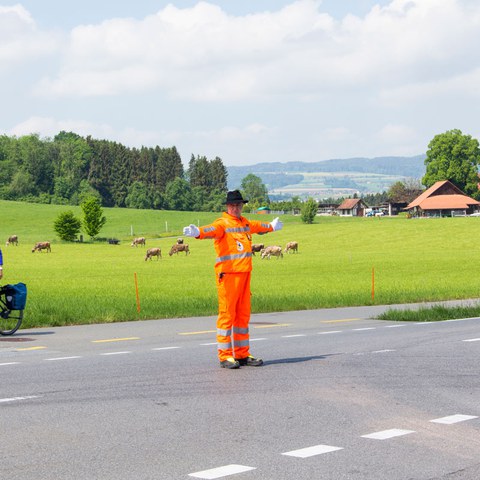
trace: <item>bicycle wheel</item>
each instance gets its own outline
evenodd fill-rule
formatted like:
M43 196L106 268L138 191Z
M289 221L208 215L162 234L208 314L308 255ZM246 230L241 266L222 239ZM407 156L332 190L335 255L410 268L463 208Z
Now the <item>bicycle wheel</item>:
M23 310L19 310L11 311L6 309L2 309L0 313L0 335L11 335L17 331L21 324L23 319Z

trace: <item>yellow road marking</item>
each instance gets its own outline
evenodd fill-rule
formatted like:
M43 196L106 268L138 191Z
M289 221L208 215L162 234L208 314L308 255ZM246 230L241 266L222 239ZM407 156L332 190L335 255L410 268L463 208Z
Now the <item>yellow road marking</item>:
M216 330L206 330L204 331L187 332L183 332L177 333L180 335L193 335L209 333L216 333Z
M48 347L44 346L35 346L33 347L17 348L16 351L20 351L35 350L45 349Z
M292 324L284 323L282 324L264 325L254 325L253 328L258 329L265 328L269 328L282 327L289 326Z
M360 318L351 318L349 319L331 320L322 321L319 323L336 323L347 322L363 320Z
M121 341L138 340L141 338L139 337L128 337L124 338L117 338L107 339L97 340L93 340L92 343L99 343L116 342Z

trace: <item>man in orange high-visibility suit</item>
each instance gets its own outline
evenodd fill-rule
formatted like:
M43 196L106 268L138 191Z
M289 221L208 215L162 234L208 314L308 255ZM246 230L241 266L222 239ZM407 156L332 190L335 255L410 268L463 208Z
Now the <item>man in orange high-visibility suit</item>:
M217 256L215 265L216 281L218 293L219 310L217 322L217 334L218 354L221 368L237 369L241 366L259 366L263 365L263 360L250 355L249 346L249 326L251 306L250 297L250 282L252 266L252 234L262 234L281 229L283 225L277 216L272 222L251 221L242 216L243 205L249 201L244 200L240 191L229 191L225 202L227 211L210 225L199 227L193 224L183 229L184 235L202 239L213 239Z

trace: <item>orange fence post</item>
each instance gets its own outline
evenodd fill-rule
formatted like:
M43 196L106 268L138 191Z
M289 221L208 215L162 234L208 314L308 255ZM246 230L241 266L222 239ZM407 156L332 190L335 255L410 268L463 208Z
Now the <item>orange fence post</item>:
M135 286L136 296L137 312L140 313L140 303L138 287L137 275L136 271L134 274Z

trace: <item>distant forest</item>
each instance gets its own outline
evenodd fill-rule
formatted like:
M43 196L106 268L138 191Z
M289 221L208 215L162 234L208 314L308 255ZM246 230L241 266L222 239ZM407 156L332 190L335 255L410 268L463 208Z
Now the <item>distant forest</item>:
M129 148L117 142L95 139L90 136L84 138L74 133L62 131L52 139L42 139L36 134L19 137L0 136L0 199L73 205L79 205L84 198L93 195L100 199L103 206L112 207L147 208L192 211L220 211L227 187L228 171L219 157L209 160L205 157L192 155L186 171L175 147L166 148L156 147Z

